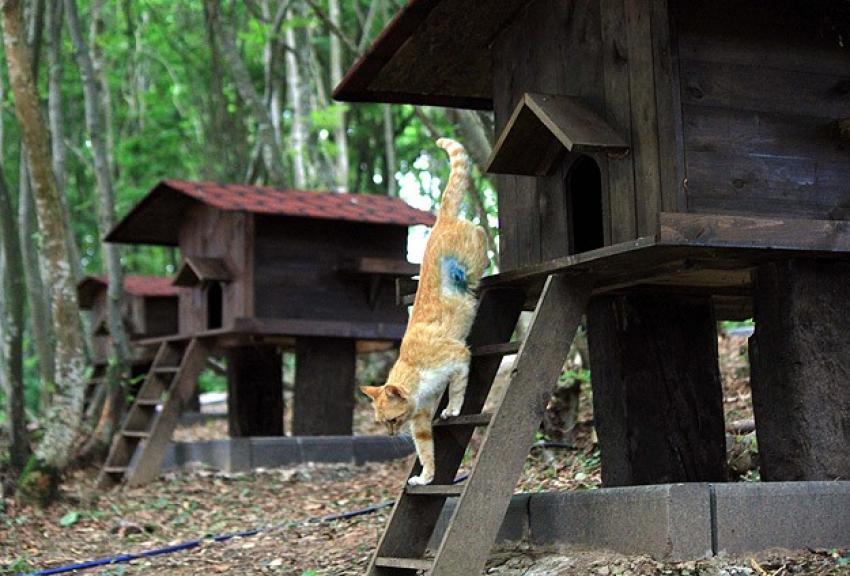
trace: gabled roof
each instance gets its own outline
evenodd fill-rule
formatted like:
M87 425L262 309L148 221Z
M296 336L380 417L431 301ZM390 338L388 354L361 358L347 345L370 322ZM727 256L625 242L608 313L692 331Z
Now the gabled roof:
M566 152L572 151L584 153L604 151L622 153L630 148L624 138L579 98L568 96L525 93L498 138L488 163L487 172L535 176L549 175Z
M410 0L383 31L366 54L355 63L334 91L334 98L342 101L404 103L478 109L492 109L492 61L490 45L498 34L530 0Z
M179 293L179 288L173 285L171 277L166 277L142 275L125 275L124 280L124 290L128 295L140 297L177 297ZM86 276L77 286L79 300L81 309L89 309L93 305L99 291L107 289L108 283L106 276Z
M431 213L413 208L400 199L375 195L276 189L272 187L173 180L164 180L157 185L106 235L107 242L166 245L176 246L183 213L191 204L199 202L224 211L238 211L251 213L402 226L433 225L434 217Z
M176 286L185 287L192 287L207 282L216 281L229 282L232 278L225 261L219 258L197 257L185 257L183 262L175 275L172 283Z

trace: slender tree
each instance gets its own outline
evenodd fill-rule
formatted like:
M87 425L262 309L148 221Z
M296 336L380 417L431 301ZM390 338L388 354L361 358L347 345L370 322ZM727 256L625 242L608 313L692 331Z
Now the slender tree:
M65 0L65 10L67 23L82 81L85 107L85 121L93 155L95 176L99 199L98 221L101 231L105 233L113 228L115 222L114 195L111 166L102 112L102 100L99 91L106 83L99 83L90 50L83 37L76 0ZM96 428L89 449L102 449L107 446L123 412L124 386L130 370L130 352L128 335L123 321L122 304L124 300L123 276L119 246L109 243L103 243L102 248L108 280L107 289L107 313L113 361L109 363L106 382L110 391L106 405L106 417L101 419L102 424Z
M220 18L220 0L204 0L210 24L217 38L219 47L228 69L239 93L249 106L257 126L257 135L258 145L261 146L263 159L271 184L282 185L285 181L281 151L274 138L274 128L268 111L252 82L246 66L240 55L234 38L231 32Z
M2 281L2 294L0 294L0 369L0 373L6 398L7 428L10 440L10 463L12 471L19 473L23 470L29 451L24 408L23 347L25 287L24 282L23 265L15 212L3 172L0 167L0 243L2 247L0 274Z
M343 105L337 105L336 122L334 134L334 140L336 147L336 192L347 192L349 169L347 127L345 109ZM332 86L336 86L342 79L342 63L343 55L341 41L337 35L331 33L330 40L330 76ZM341 28L341 20L339 0L329 0L329 19L337 28Z
M54 496L60 474L69 463L73 444L80 424L84 399L85 375L84 343L79 321L79 308L68 248L61 201L52 165L49 134L40 107L40 102L32 72L30 56L25 37L20 0L3 0L0 9L2 14L3 40L16 113L26 148L46 264L46 273L51 297L53 326L56 339L56 355L55 390L43 437L19 484L19 493L46 502Z
M286 57L286 72L288 101L292 117L291 122L290 147L293 160L294 184L297 188L307 188L307 133L306 110L307 104L304 99L298 51L301 46L293 26L289 24L285 27ZM292 6L289 11L290 20L294 19L298 14L296 7Z

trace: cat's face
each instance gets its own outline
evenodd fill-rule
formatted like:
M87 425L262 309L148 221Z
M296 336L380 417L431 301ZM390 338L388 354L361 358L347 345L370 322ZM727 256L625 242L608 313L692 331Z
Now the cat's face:
M413 406L402 389L392 384L378 387L362 386L361 391L372 399L376 421L385 425L389 435L395 436L410 417L413 411Z

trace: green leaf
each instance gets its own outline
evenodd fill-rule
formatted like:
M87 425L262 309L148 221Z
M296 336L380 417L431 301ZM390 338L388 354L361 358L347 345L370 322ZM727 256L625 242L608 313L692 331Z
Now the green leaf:
M59 525L63 527L69 527L78 522L81 516L79 512L75 511L70 511L63 516L59 521Z

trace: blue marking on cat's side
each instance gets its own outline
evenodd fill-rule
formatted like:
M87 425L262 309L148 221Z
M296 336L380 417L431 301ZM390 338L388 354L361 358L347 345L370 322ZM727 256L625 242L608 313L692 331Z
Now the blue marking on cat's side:
M454 293L463 294L468 292L468 283L466 267L464 264L453 257L446 256L440 259L442 292L449 294Z

